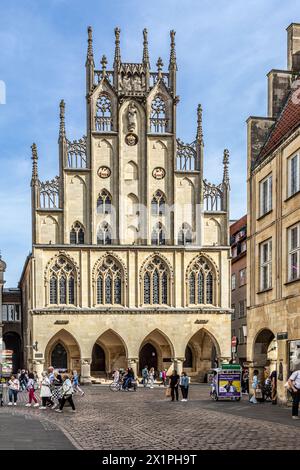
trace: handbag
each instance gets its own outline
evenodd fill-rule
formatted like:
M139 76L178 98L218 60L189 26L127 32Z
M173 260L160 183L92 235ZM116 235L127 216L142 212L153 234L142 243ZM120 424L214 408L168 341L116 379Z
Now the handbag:
M171 391L170 387L168 387L165 392L166 397L170 397L171 395Z
M262 399L263 395L262 397L262 390L259 388L258 387L255 391L255 398Z

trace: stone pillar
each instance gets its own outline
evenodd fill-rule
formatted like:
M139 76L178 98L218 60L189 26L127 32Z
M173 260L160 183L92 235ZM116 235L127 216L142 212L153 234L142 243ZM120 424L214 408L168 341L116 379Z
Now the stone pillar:
M186 358L180 357L182 358L173 358L172 363L173 361L173 370L176 370L179 375L182 373L183 369L183 363L185 359Z
M138 358L128 358L128 367L132 368L135 376L136 377L138 376L138 372L137 368Z
M33 360L32 363L32 371L37 373L39 381L42 377L42 372L44 371L44 367L45 361L43 360Z
M91 365L92 359L90 358L85 358L81 360L81 383L84 384L90 384L91 382Z

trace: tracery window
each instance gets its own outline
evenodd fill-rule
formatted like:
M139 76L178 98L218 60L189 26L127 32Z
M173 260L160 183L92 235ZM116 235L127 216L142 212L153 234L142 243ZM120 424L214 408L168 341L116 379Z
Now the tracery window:
M144 304L169 304L169 300L170 296L169 291L169 274L167 266L163 260L157 256L156 256L146 265L143 277L143 290Z
M167 132L168 122L166 118L166 106L165 101L160 97L162 96L157 95L153 100L151 104L150 119L150 126L151 132L156 133L163 133Z
M112 130L112 126L113 122L112 117L112 107L110 98L105 94L100 94L96 103L95 124L95 130L101 132L108 132Z
M151 211L152 215L165 215L165 212L166 198L163 192L159 190L154 193L154 194L151 201Z
M204 257L199 257L193 264L188 275L188 294L189 304L195 304L193 305L204 304L214 304L214 277L212 268Z
M105 189L100 192L100 193L97 200L97 213L103 214L107 214L111 213L111 209L112 199L110 193L106 190Z
M74 305L76 300L75 296L76 288L76 274L75 269L68 260L61 256L58 258L50 269L49 292L49 298L50 304L64 304L62 305L69 304Z
M158 222L154 227L152 231L151 238L151 244L154 245L165 245L166 243L165 229L164 228L161 222Z
M192 230L189 224L185 223L183 223L181 228L178 234L178 245L184 245L191 244L192 242Z
M116 261L112 256L107 256L102 262L98 269L97 280L97 304L123 304L122 281L122 270L120 265Z
M84 244L84 231L83 227L79 222L75 222L72 227L72 228L70 232L70 244Z
M110 225L106 222L103 222L99 228L98 227L97 238L97 244L102 245L111 245L112 243L112 234Z

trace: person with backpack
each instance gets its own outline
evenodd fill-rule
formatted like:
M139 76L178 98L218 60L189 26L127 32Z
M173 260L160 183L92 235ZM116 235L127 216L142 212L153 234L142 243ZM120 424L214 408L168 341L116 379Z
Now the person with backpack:
M292 419L299 419L298 413L299 409L300 395L300 370L295 370L291 375L288 380L288 385L293 399L292 410Z
M146 364L142 370L142 374L143 384L144 388L146 388L148 383L149 376L148 367Z
M39 407L39 404L37 399L35 395L35 391L38 387L38 385L36 381L35 380L33 372L28 374L28 379L27 386L29 402L24 406L29 407L31 407L32 403L33 400L34 402L34 407Z
M74 412L76 411L72 396L74 392L71 380L70 379L69 375L65 374L64 376L64 380L62 388L62 397L60 401L60 405L59 409L56 409L56 412L60 412L61 413L63 409L66 402L67 401L68 401L72 408L73 413Z

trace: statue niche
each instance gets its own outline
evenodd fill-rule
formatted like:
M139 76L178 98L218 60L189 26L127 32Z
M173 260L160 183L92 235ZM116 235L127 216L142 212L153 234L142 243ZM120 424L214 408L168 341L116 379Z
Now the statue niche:
M127 114L128 125L127 127L129 132L132 132L136 130L137 122L137 109L134 103L135 102L130 102L128 107Z

